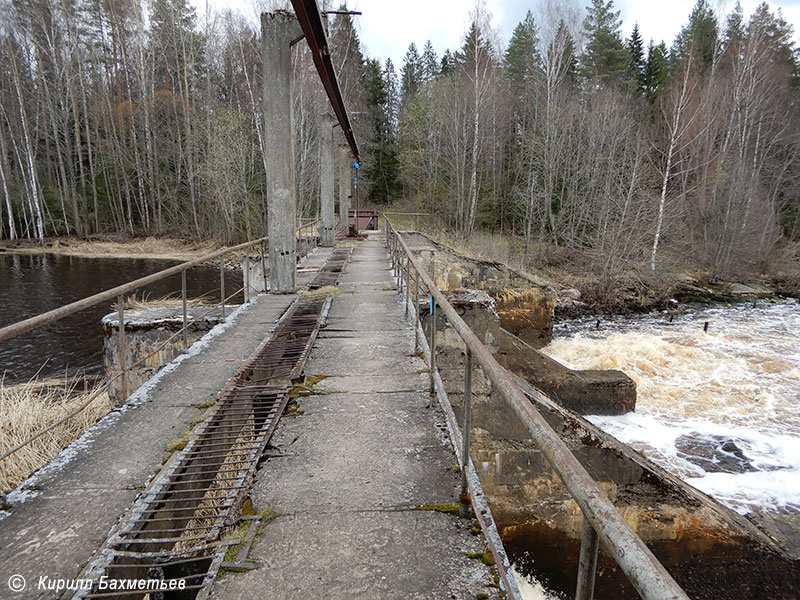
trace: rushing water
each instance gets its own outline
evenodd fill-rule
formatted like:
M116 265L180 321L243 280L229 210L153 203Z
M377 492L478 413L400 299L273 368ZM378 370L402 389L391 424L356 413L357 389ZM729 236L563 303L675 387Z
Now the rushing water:
M588 417L594 424L640 451L660 465L734 510L745 513L755 509L763 511L800 510L800 305L792 300L774 304L761 301L757 303L706 309L675 317L671 323L667 314L602 320L598 329L594 318L559 324L554 341L542 351L559 361L575 369L620 369L636 380L638 396L636 412L617 417Z
M148 259L81 258L55 255L0 254L0 327L31 317L74 301L172 266L176 261ZM100 304L7 341L0 343L0 375L5 375L7 381L27 380L38 372L43 376L84 370L95 371L102 365L103 351L101 317L113 310L109 302ZM187 287L190 298L204 295L211 301L219 300L219 271L212 267L195 267L187 272ZM180 296L180 275L176 275L136 291L137 297L159 298L170 294ZM241 286L241 277L231 273L226 273L227 294Z

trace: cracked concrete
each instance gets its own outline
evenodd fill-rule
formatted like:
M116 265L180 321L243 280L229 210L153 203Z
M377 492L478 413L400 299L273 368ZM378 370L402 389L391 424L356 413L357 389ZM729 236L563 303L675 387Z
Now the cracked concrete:
M377 598L386 599L463 599L497 595L489 568L466 554L485 551L483 539L469 534L470 523L448 513L415 510L416 505L456 503L460 480L453 468L456 464L439 404L428 395L428 374L418 372L427 366L414 352L414 334L404 317L401 301L391 285L385 249L380 241L371 239L356 247L339 287L356 291L334 297L327 328L322 330L304 371L328 376L313 387L321 394L298 398L302 415L282 421L271 443L288 455L269 459L260 470L250 495L257 510L272 506L280 515L268 525L250 555L261 567L245 574L226 573L215 583L212 598L232 600L264 593L276 600Z

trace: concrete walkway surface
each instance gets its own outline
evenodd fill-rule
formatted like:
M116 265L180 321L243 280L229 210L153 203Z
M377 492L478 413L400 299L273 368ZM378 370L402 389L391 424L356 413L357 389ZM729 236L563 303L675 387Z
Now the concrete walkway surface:
M272 507L280 515L266 527L249 556L261 566L247 573L226 573L214 584L212 599L268 598L272 600L351 599L469 599L498 597L489 568L468 554L486 552L482 537L469 534L470 524L451 514L414 507L457 502L459 478L443 415L437 401L429 396L426 364L414 351L414 333L404 316L402 301L393 287L386 250L381 240L372 238L356 246L332 303L326 328L321 331L305 369L307 374L327 376L314 387L320 394L300 398L298 416L284 416L271 443L286 455L268 460L259 471L251 495L256 510Z
M35 583L40 576L71 579L79 576L92 555L104 542L110 529L127 509L170 453L165 452L166 444L183 433L191 425L190 421L202 413L197 406L216 398L219 392L273 328L276 322L294 300L297 295L261 295L230 319L225 330L208 341L202 351L185 356L178 368L162 374L131 397L130 403L121 410L113 411L54 461L42 469L18 491L8 495L13 508L8 512L0 512L0 599L54 598L54 592L38 591ZM332 250L319 248L302 262L304 267L320 267ZM12 575L22 575L28 583L24 591L16 593L10 591L6 583ZM313 271L298 273L298 284L303 285L314 275Z

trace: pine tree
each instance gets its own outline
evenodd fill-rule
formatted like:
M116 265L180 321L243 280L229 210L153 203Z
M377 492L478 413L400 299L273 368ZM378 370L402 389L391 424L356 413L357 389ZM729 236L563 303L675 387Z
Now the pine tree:
M676 38L670 51L670 66L673 71L678 69L681 62L687 58L688 54L692 53L694 61L702 72L709 68L714 62L718 53L719 33L716 15L706 0L697 0L689 19L689 23L684 26Z
M619 18L620 12L613 10L613 0L593 0L588 8L584 26L587 42L586 48L581 60L582 73L587 82L599 82L605 84L616 85L623 81L628 68L629 61L628 54L623 44L620 32L621 22Z
M421 86L423 78L423 72L422 63L416 46L412 41L404 57L403 65L401 69L401 94L402 102L404 103L418 92Z
M733 10L728 16L726 23L726 29L724 39L724 44L726 51L730 50L737 53L739 52L739 47L745 35L743 10L740 2L737 0Z
M644 76L646 63L644 49L643 41L639 32L638 23L636 23L633 29L630 37L626 42L626 48L629 54L629 77L634 83L638 93L643 93L645 85Z
M438 58L429 39L425 44L421 59L421 65L422 81L425 82L433 81L439 74Z

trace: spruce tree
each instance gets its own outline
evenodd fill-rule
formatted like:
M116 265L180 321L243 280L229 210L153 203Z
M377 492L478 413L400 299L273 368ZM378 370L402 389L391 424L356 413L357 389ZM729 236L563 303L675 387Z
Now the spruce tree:
M581 58L581 69L583 77L591 84L599 83L613 85L617 85L624 80L629 64L628 53L624 47L620 32L621 22L619 18L620 12L613 10L613 0L593 0L587 10L587 16L584 22L584 29L587 41L586 48Z
M434 80L439 74L438 58L429 39L425 44L421 59L421 73L423 82L428 82Z
M651 39L648 49L648 53L643 75L643 79L644 85L643 89L645 97L650 104L655 104L662 91L668 75L668 67L667 48L663 41L656 46Z
M537 28L532 14L529 9L523 21L518 24L514 30L505 55L506 73L510 83L515 99L523 99L530 96L536 72L541 68L541 58L538 47L539 43Z
M446 75L450 73L454 69L455 63L455 59L451 51L448 48L443 54L441 61L440 67L439 71L441 75Z
M383 74L384 84L386 95L386 112L390 128L390 136L393 140L397 140L397 127L399 114L400 98L400 88L396 72L391 58L387 58L384 65Z
M404 103L418 92L421 86L423 73L421 58L415 45L412 41L404 57L403 65L401 69L401 94L402 102Z
M397 169L396 146L392 137L392 128L388 111L389 99L386 88L386 82L380 63L377 59L366 60L363 72L364 98L366 106L366 117L368 124L368 138L362 142L372 159L364 165L363 174L365 182L369 184L369 198L373 203L383 204L387 203L396 186Z
M626 42L626 48L629 54L629 64L628 62L629 77L633 83L638 93L642 93L645 87L644 74L646 63L643 41L639 32L638 23L636 23L633 29L630 37Z

